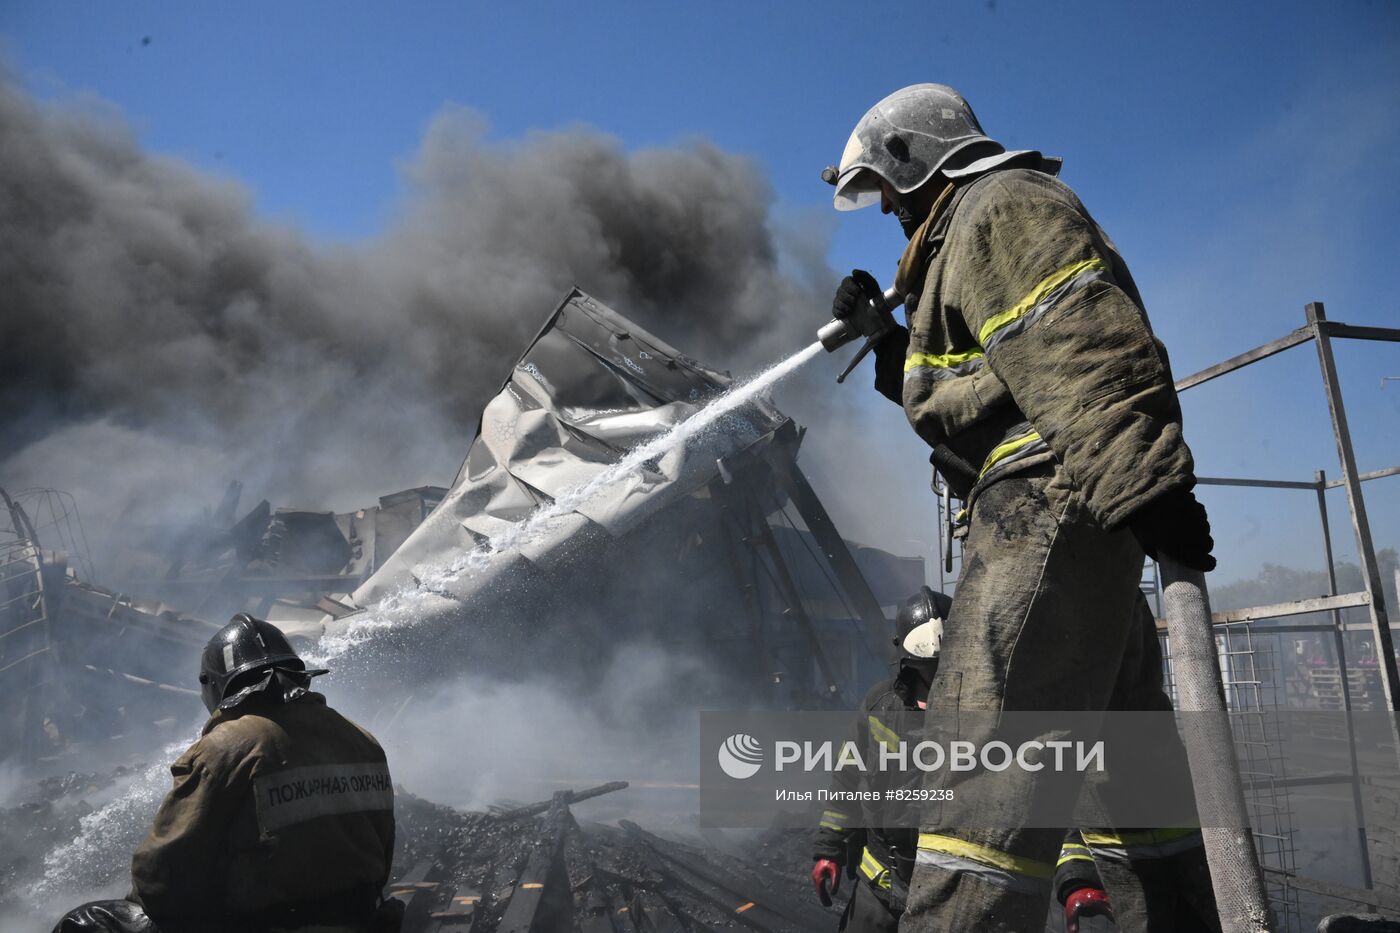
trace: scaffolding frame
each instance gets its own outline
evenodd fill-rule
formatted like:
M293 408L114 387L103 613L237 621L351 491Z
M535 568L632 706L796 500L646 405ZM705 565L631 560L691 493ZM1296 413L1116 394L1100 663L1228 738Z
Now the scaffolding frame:
M1332 634L1344 711L1353 710L1344 634L1360 627L1344 624L1341 609L1365 606L1374 642L1385 709L1400 713L1400 679L1384 589L1362 491L1362 483L1400 474L1400 465L1359 474L1332 345L1333 338L1400 342L1400 329L1353 325L1327 320L1322 301L1305 305L1305 324L1286 335L1176 381L1178 393L1310 341L1315 345L1342 477L1329 481L1320 469L1311 482L1249 478L1199 477L1200 485L1308 490L1314 491L1318 505L1328 584L1327 596L1212 614L1212 624L1223 632L1226 649L1221 665L1229 667L1236 653L1230 650L1231 627L1263 620L1317 612L1331 613L1331 625L1291 624L1269 627L1269 634L1301 633ZM1290 891L1303 890L1372 907L1393 903L1394 896L1374 890L1361 791L1355 728L1347 716L1347 737L1353 808L1357 823L1357 839L1364 889L1298 877L1287 863L1265 868L1283 884L1284 912L1297 904ZM1325 492L1337 487L1344 488L1362 576L1363 589L1353 593L1339 594ZM1333 782L1304 777L1283 780L1285 789ZM1255 736L1244 742L1246 757L1252 759ZM1400 755L1400 739L1392 716L1392 732ZM1256 841L1282 843L1276 839L1260 839L1260 827L1256 827ZM1267 837L1286 835L1277 829Z
M1329 590L1323 597L1215 613L1211 617L1222 647L1222 672L1228 684L1235 652L1230 642L1253 638L1252 622L1320 612L1330 613L1331 624L1286 623L1267 627L1267 634L1332 634L1343 693L1343 709L1353 710L1344 638L1347 632L1370 631L1374 636L1385 707L1393 714L1400 711L1400 680L1385 594L1362 492L1362 483L1400 474L1400 465L1363 473L1358 471L1332 344L1334 338L1400 343L1400 329L1349 324L1328 320L1322 301L1304 305L1305 324L1287 334L1175 381L1179 393L1305 343L1315 344L1342 478L1331 480L1319 469L1311 481L1199 476L1199 485L1285 489L1313 491L1317 500ZM1278 837L1288 833L1264 829L1264 839L1256 832L1259 853L1278 852L1281 864L1263 866L1271 881L1282 885L1282 911L1286 919L1297 907L1298 890L1367 906L1400 910L1400 897L1374 888L1361 793L1355 731L1348 716L1347 735L1350 775L1339 779L1350 783L1364 888L1297 876L1292 869L1292 847ZM1325 491L1343 487L1361 568L1363 589L1339 594ZM943 484L934 487L938 508L940 558L937 563L940 589L957 582L952 566L959 562L949 526L953 511ZM1338 777L1286 777L1275 774L1266 779L1261 775L1251 782L1251 791L1264 787L1273 800L1286 795L1288 788L1338 783ZM1160 620L1160 570L1149 560L1143 591L1157 598L1155 609ZM1342 609L1365 607L1370 618L1365 626L1343 622ZM1260 758L1259 742L1253 737L1241 752L1246 767ZM1395 734L1396 750L1400 756L1400 734ZM1266 753L1262 757L1273 762L1277 757ZM1279 811L1270 804L1263 807L1273 813ZM1399 567L1395 576L1400 589Z

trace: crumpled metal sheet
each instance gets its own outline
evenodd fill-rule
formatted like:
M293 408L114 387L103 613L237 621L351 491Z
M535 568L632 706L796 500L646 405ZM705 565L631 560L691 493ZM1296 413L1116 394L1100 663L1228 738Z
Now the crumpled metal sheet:
M728 376L697 363L576 288L567 296L517 362L501 391L485 407L476 437L446 498L386 563L353 594L354 604L363 608L421 579L441 579L435 569L527 519L538 508L599 475L631 450L688 417L732 383ZM548 535L521 543L519 558L542 564L580 535L603 533L616 538L712 480L718 473L716 461L771 437L788 419L761 399L726 421L723 430L657 457L631 476L600 491L550 528ZM482 574L465 574L436 588L453 599L466 599L489 582ZM514 560L496 562L507 567L519 565Z

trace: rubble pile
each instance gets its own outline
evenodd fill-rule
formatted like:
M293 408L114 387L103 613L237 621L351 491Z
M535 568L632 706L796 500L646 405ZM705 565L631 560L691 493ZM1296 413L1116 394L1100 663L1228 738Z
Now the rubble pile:
M556 794L552 801L506 812L460 813L399 792L395 805L402 842L396 856L391 894L407 904L403 933L476 933L577 930L584 933L734 929L797 931L832 927L838 919L815 904L804 872L810 859L808 832L777 830L751 841L731 840L716 832L682 841L657 835L626 819L615 826L576 821L569 805L616 786L609 784L593 792Z
M78 836L80 819L94 810L101 796L122 785L132 776L144 770L145 765L120 766L106 774L71 772L64 776L52 776L41 780L13 806L0 808L0 909L8 905L11 900L22 896L27 884L41 874L44 854Z
M835 927L837 915L816 905L805 872L810 861L809 834L806 830L775 830L747 839L708 829L682 841L654 833L626 819L611 825L576 820L569 806L627 786L619 782L580 792L563 791L538 804L488 812L461 812L396 789L396 851L389 893L406 904L403 933L513 933L571 930L594 933L744 929L785 933ZM130 777L132 769L124 767L107 774L76 773L39 782L23 801L0 812L0 908L34 908L20 902L42 869L43 854L77 835L79 818L93 810L91 801ZM94 889L120 883L120 878L91 879Z

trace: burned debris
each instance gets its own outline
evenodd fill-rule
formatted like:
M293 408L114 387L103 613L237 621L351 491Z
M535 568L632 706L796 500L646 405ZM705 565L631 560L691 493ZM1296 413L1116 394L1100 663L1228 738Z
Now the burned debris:
M42 541L19 503L6 499L0 625L0 696L9 697L4 758L51 759L74 741L167 739L193 689L194 658L213 628L241 610L276 623L296 644L307 645L362 618L383 598L410 587L438 618L430 657L418 656L441 675L457 675L468 662L478 669L512 671L523 631L555 636L532 655L537 665L576 668L579 645L609 645L640 635L735 673L731 683L713 685L714 694L782 708L848 703L884 670L884 619L893 605L923 582L923 563L843 541L795 461L803 432L764 400L737 412L719 440L647 465L643 476L565 512L546 538L520 543L504 575L462 575L448 583L426 583L438 565L470 551L598 474L643 438L665 429L731 384L729 377L695 362L577 289L555 309L483 413L479 431L451 487L422 486L384 496L375 504L345 514L275 506L264 500L241 512L242 485L231 482L218 505L176 527L149 525L129 516L131 563L146 573L121 573L122 593L95 586L81 544L47 528Z
M836 916L813 903L804 874L807 834L801 830L773 830L750 837L727 836L717 831L657 834L627 819L609 826L576 816L573 808L597 797L627 790L626 782L556 793L547 801L469 813L437 805L397 788L395 800L398 845L391 884L386 892L405 903L404 933L521 933L576 929L584 933L729 929L792 933L835 926ZM72 837L79 818L94 809L89 802L131 776L128 768L105 774L72 774L39 782L19 805L0 810L0 839L5 855L0 865L0 908L13 907L24 897L24 880L47 848Z
M576 289L551 314L484 413L476 436L451 486L410 488L347 514L242 503L243 488L231 482L218 505L173 529L131 523L131 542L148 573L121 578L140 599L101 589L63 557L67 539L37 532L20 503L6 500L10 525L0 557L0 691L13 715L4 755L40 775L73 771L96 742L126 737L116 760L130 762L190 733L198 710L197 657L214 628L235 611L267 617L308 651L408 597L422 601L412 625L360 643L336 659L335 691L346 697L373 697L362 721L378 731L414 717L420 690L481 673L508 680L528 661L560 693L605 706L593 685L612 651L643 640L692 671L638 720L706 705L818 708L847 706L886 669L886 616L924 577L922 562L844 541L796 463L803 432L762 397L734 412L715 437L665 453L595 497L574 493L650 437L663 433L733 385L730 378L687 357ZM811 929L835 922L808 900L804 829L752 838L688 830L678 839L631 811L608 826L576 819L572 807L622 785L606 786L473 813L437 806L398 789L399 846L391 890L408 903L408 931L581 930ZM74 776L55 796L5 811L5 837L22 856L7 865L7 890L19 892L91 809L138 780ZM131 841L119 833L94 843L114 850L84 863L83 885L110 885L125 872ZM445 573L442 567L505 540L510 552L489 574ZM535 537L512 539L508 531L551 507L559 517Z
M577 490L609 478L608 470L644 440L665 432L733 384L731 378L694 361L579 290L567 295L522 355L501 390L485 407L477 434L444 501L347 601L354 612L325 620L331 635L351 629L384 600L411 591L413 626L439 661L492 652L482 632L530 633L536 651L556 651L559 669L576 668L580 647L591 656L634 637L648 637L733 674L728 683L710 685L717 696L784 708L850 702L885 670L887 610L923 582L923 564L844 542L796 463L803 432L763 398L734 412L716 432L645 462L637 473L580 497ZM548 522L526 521L543 510L558 513ZM471 644L443 649L458 637L471 637Z
M188 718L188 705L199 697L191 662L216 627L166 605L118 594L79 579L65 548L46 548L24 503L0 489L0 705L0 759L59 767L81 747L97 747L105 755L146 754ZM79 550L77 564L87 562Z
M320 636L323 617L348 612L343 600L375 573L441 500L447 490L436 486L415 487L380 497L376 504L343 513L274 506L264 499L239 516L243 485L234 479L213 514L165 534L147 534L150 548L162 559L164 569L156 576L131 582L132 589L160 596L206 618L223 619L241 610L272 621L292 637L312 642Z
M813 904L805 874L805 831L775 830L750 838L732 840L713 830L707 840L692 832L681 838L654 833L625 818L613 826L578 819L571 808L594 797L627 788L623 782L583 790L556 792L549 801L494 812L463 813L434 805L400 791L395 800L399 831L408 840L398 854L389 893L406 903L404 933L474 933L579 930L584 933L734 929L795 933L834 925L837 916Z

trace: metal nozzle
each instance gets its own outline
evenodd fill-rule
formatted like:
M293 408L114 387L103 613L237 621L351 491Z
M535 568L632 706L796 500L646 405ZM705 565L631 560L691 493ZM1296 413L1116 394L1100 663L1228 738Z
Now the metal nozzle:
M827 352L832 352L859 338L861 334L851 325L848 319L833 319L819 329L817 336L819 341Z
M842 373L836 379L841 384L866 355L874 349L875 345L896 327L891 312L903 303L903 297L892 286L880 296L858 306L849 317L832 319L818 331L818 340L827 352L831 352L864 336L865 342Z

